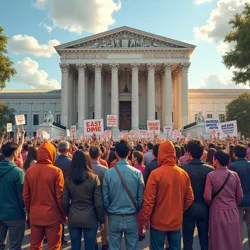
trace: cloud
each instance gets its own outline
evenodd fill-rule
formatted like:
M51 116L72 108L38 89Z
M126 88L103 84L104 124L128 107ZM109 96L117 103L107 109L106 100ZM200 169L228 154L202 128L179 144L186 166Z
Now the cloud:
M117 11L121 8L121 0L70 0L36 0L33 4L36 8L45 9L40 7L46 6L46 11L48 11L48 18L52 23L54 25L48 25L51 27L58 27L62 29L67 30L74 33L80 34L84 31L93 33L97 33L107 31L109 26L115 24L115 21L113 17L113 13Z
M18 61L15 67L17 74L14 76L13 81L18 82L22 82L26 83L32 87L30 88L37 89L60 89L60 85L57 80L53 79L48 79L48 74L44 70L40 70L38 62L37 62L33 60L28 57L27 57L22 60L23 61Z
M233 49L234 49L234 48L236 44L237 43L231 42L233 43L224 42L222 42L218 44L216 48L217 52L221 52L224 53L229 51Z
M38 41L33 37L31 36L23 35L19 34L14 36L9 40L8 44L10 51L14 54L30 54L35 56L46 57L52 57L56 52L54 48L54 46L56 46L60 44L61 43L57 40L50 40L49 39L48 44L44 44L40 45Z
M206 25L199 27L195 27L194 29L194 33L198 40L206 40L215 43L220 47L216 49L220 51L222 50L222 48L226 49L226 45L221 45L221 42L223 42L225 37L232 29L230 25L228 23L233 17L236 13L241 13L244 8L244 4L248 2L250 4L250 0L218 0L216 8L213 9L208 20Z
M194 3L198 5L211 2L214 0L194 0Z

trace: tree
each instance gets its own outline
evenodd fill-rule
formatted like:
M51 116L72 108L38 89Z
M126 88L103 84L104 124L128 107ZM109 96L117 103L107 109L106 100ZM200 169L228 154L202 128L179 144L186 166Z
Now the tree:
M6 124L9 123L13 123L14 125L15 119L15 112L17 112L13 109L9 109L8 105L1 102L0 103L0 132L1 132L6 128Z
M249 137L250 135L250 93L244 93L240 95L240 96L229 103L226 108L226 117L227 121L236 120L238 125L238 129L241 133L241 134Z
M225 65L229 69L233 67L234 68L232 81L236 84L242 83L246 85L250 80L250 4L246 3L243 12L239 14L235 14L234 18L228 22L232 25L233 31L226 36L224 41L235 45L234 49L233 49L226 53L223 57L223 61Z
M15 69L11 66L13 66L13 62L10 59L10 58L5 55L7 53L7 49L6 47L8 39L7 36L4 35L3 32L4 29L0 26L0 89L2 89L6 87L6 81L10 81L11 77L16 73Z

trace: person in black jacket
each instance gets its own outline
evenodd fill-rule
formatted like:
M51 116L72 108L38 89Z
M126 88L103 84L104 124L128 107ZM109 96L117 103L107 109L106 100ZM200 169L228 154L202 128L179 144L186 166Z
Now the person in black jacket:
M183 236L184 250L193 250L193 237L194 233L195 225L197 225L200 243L201 250L208 250L208 237L209 215L209 208L206 204L203 197L207 175L214 170L214 168L204 163L201 159L204 150L204 146L201 140L195 139L188 142L187 148L190 159L190 161L188 164L184 165L183 169L187 172L190 178L193 190L194 196L194 203L190 207L184 214L183 223Z
M241 221L243 224L245 218L248 234L248 238L249 240L250 238L250 180L250 161L246 160L247 148L243 145L238 144L234 148L234 158L236 159L234 163L233 163L229 166L229 170L235 171L238 175L241 181L242 188L244 197L240 205L239 206L239 210ZM250 243L248 239L249 246L249 250L250 248Z

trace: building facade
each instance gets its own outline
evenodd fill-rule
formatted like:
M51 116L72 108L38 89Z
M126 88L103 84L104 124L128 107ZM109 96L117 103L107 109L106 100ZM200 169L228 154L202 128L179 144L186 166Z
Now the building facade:
M16 114L25 114L27 123L25 127L28 136L35 136L39 124L43 123L46 114L51 111L56 122L60 124L61 122L61 90L50 91L52 90L2 90L0 93L0 101L5 103L16 111ZM250 92L250 90L236 89L189 89L188 105L189 113L188 123L194 122L197 114L201 111L205 118L219 118L224 121L225 117L227 104L244 92ZM147 127L140 125L141 130ZM161 121L162 128L164 126Z

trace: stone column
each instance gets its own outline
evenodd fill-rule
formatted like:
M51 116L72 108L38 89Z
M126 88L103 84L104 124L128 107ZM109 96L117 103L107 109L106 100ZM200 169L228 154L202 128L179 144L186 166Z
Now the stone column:
M177 110L178 116L177 114L178 120L178 125L177 123L178 128L182 128L182 80L181 73L179 70L175 73L177 73L177 95L178 97Z
M102 91L101 87L102 87L101 81L102 77L101 72L102 74L102 64L95 64L93 65L95 72L95 83L94 98L95 102L94 107L95 119L101 119L102 117Z
M79 64L75 67L77 67L78 73L78 128L83 128L83 121L85 118L86 105L85 100L85 87L86 89L85 80L85 75L86 65L84 64Z
M182 79L182 93L181 97L182 101L182 126L184 126L188 125L188 90L188 72L190 65L190 63L185 63L181 65Z
M70 67L69 64L60 64L60 66L62 73L62 78L61 95L61 124L66 127L68 127L68 106L69 102L68 97L68 91L69 87L68 85L69 71Z
M164 64L165 82L165 92L163 93L165 98L165 109L164 124L162 125L168 126L172 126L172 110L173 106L172 91L172 65L170 64Z
M177 128L178 128L178 96L177 87L178 83L177 78L177 74L175 70L173 73L173 81L174 97L174 127Z
M132 128L133 130L138 129L139 129L139 70L140 64L136 63L132 64L131 63L132 75Z
M89 84L90 72L86 71L85 70L86 75L85 73L85 119L89 119Z
M71 68L68 75L68 91L67 95L68 97L68 126L69 128L72 124L73 116L73 98L76 98L74 97L73 96L73 73Z
M119 93L118 78L118 74L119 64L110 64L111 70L111 114L114 115L119 115Z
M147 98L148 98L147 102L148 116L148 120L155 120L155 70L156 64L150 63L152 64L147 64L148 74L148 93Z

